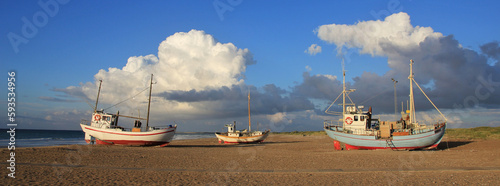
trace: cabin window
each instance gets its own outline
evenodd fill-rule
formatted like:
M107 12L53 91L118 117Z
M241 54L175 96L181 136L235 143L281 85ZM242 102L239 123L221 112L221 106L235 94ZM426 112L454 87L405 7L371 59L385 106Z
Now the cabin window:
M360 121L364 121L365 117L364 116L360 116Z
M358 121L358 116L354 116L354 121Z
M103 116L103 120L106 121L110 121L110 117L108 116Z

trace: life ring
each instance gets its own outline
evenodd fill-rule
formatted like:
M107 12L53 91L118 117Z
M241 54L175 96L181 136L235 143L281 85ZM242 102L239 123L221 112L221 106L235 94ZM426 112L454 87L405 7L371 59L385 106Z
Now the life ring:
M97 114L97 115L94 116L94 118L97 122L98 121L101 119L101 116Z
M347 117L345 120L346 124L350 125L351 124L353 123L353 119L351 117Z

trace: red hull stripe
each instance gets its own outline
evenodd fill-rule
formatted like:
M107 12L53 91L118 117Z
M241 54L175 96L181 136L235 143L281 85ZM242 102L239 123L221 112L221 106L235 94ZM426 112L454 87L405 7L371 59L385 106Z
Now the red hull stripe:
M112 132L105 131L93 129L91 128L85 127L85 129L94 131L99 132L112 134L128 136L147 136L156 135L172 132L175 130L161 132L157 133L145 134L127 134Z

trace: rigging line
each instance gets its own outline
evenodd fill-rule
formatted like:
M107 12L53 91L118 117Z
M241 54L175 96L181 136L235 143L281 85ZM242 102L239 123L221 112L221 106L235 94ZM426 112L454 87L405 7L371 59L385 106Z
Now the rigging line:
M148 87L146 87L146 88L133 96L126 99L117 103L118 104L115 104L107 108L106 108L102 110L106 110L120 104L133 98L146 90L150 88Z
M413 79L412 79L421 91L431 103L434 107L441 115L445 120L446 122L447 120L447 119L435 105L426 94L421 88L417 82Z
M350 100L351 104L355 104L354 103L350 97L348 93L347 95L348 99Z
M95 110L94 106L90 104L87 100L83 100L94 110Z
M342 94L339 94L338 96L331 104L325 111L325 113L329 114L328 113L334 114L335 113L339 113L334 111L329 111L329 110L334 104L337 100Z
M325 113L329 114L333 114L342 113L342 112L333 111L329 111L329 110L334 104L342 94L342 92L332 103L325 111ZM347 97L351 103L348 105L354 105L354 103L351 98L350 98L348 94L346 94Z
M371 97L360 103L360 105L364 104L364 103L369 101L374 98L380 96L382 94L387 92L388 91L384 91L380 92L376 95Z

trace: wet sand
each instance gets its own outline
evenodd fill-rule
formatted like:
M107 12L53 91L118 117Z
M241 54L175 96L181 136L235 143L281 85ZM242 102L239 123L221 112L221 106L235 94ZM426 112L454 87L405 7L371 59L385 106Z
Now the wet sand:
M0 151L3 158L2 185L20 185L49 184L66 185L70 184L87 185L93 184L104 185L116 184L125 185L137 184L160 185L258 185L266 184L283 185L354 185L367 184L386 185L390 184L403 185L409 184L416 185L454 185L500 185L500 140L457 141L444 139L439 146L440 150L428 151L357 150L349 151L335 151L331 139L326 136L270 135L264 144L218 144L216 138L173 141L169 147L139 147L74 145L53 147L19 148L15 149L16 169L15 179L7 177L9 152L5 147Z

